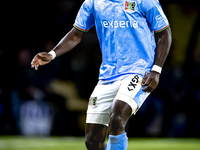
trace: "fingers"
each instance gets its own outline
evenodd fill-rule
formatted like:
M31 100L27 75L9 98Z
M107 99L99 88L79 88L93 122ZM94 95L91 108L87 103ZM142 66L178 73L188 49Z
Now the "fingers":
M147 85L143 90L145 92L151 92L156 88L158 84L155 82L149 82L151 83Z
M38 67L41 65L39 63L35 61L36 62L32 62L31 65L32 68L35 68L35 70L38 70Z
M35 70L38 70L38 65L35 65Z
M150 79L149 81L147 76L146 75L142 81L141 85L143 86L147 86L150 82Z
M44 65L48 63L52 60L52 55L51 54L44 52L40 52L42 53L38 53L33 59L31 63L31 67L34 68L36 69L34 70L38 70L38 67Z
M151 92L157 87L159 79L158 81L158 78L156 76L152 76L152 73L150 76L150 74L146 76L145 76L143 80L142 79L142 84L140 84L144 87L143 90L145 92Z
M36 61L34 57L31 63L31 67L34 68L36 65ZM35 68L35 70L36 70L36 69Z
M40 67L39 63L36 63L36 65L34 65L35 70L38 70L39 65Z
M39 65L40 67L40 62L39 57L40 59L40 53L36 55L31 62L31 67L34 68L36 69L34 70L38 70Z
M144 77L142 84L143 88L144 87L143 91L146 92L151 92L152 88L151 87L152 84L151 79L147 78L145 79Z

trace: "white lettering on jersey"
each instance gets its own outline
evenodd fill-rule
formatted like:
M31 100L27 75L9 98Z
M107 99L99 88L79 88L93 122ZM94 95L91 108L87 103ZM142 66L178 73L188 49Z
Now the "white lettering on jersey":
M127 28L125 27L129 28L127 27L136 28L138 27L138 22L134 20L130 20L132 21L100 21L102 26L102 27L106 28L110 28L108 27L113 28Z

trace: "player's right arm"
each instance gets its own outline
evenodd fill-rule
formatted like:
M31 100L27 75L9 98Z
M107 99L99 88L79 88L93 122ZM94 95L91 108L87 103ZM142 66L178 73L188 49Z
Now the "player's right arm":
M80 31L73 27L71 31L66 34L61 40L53 49L54 53L55 51L56 57L57 57L73 49L74 47L80 43L82 37L84 32ZM31 63L31 67L34 68L36 69L34 70L38 70L38 67L49 63L53 58L54 57L50 54L46 52L40 52L42 53L38 53L33 59Z
M55 56L57 57L73 49L76 45L80 43L82 37L84 32L86 32L93 26L94 26L93 6L93 0L85 0L82 5L77 15L74 26L71 31L66 34L63 38L53 49L53 54L57 55ZM52 55L48 53L44 52L42 53L38 53L33 59L31 63L31 67L34 68L34 66L36 71L40 65L41 66L44 65L48 63L53 59L53 55Z

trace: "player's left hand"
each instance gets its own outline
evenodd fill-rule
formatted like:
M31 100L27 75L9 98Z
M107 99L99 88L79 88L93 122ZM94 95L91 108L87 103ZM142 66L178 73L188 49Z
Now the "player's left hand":
M160 73L153 71L152 71L144 77L142 81L142 84L140 84L144 87L143 91L146 92L152 92L157 86L159 82L160 74Z

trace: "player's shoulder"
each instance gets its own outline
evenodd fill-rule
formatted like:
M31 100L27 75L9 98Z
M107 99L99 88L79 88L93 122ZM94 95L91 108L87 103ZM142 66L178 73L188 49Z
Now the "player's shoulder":
M83 4L89 5L93 5L94 0L84 0Z
M94 0L84 0L84 3L93 3Z
M148 10L152 8L157 5L159 5L159 0L141 0L141 4L144 9Z
M140 0L142 3L151 4L159 3L159 0Z
M82 7L88 10L88 11L92 9L91 8L93 7L93 1L95 0L85 0L83 3Z

